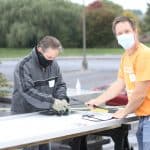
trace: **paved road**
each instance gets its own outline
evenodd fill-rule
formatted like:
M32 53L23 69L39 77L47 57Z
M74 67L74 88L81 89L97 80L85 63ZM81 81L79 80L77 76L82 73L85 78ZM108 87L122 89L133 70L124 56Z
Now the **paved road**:
M82 59L76 59L72 58L70 59L58 59L58 62L63 73L64 79L69 87L74 88L76 83L76 80L79 79L81 83L81 87L85 89L91 89L97 86L104 85L112 82L116 77L117 73L117 69L119 65L119 59L117 58L105 58L107 59L99 58L93 58L88 60L88 71L83 71L82 68L81 63L82 65ZM0 65L0 72L4 73L9 81L13 81L13 75L14 69L16 65L18 62L18 60L9 60L7 61L2 61L2 63Z

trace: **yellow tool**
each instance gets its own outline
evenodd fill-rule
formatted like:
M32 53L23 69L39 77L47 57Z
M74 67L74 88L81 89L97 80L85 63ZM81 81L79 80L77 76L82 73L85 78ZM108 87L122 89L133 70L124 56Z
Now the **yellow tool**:
M116 108L107 108L99 106L94 105L93 109L90 110L94 112L99 112L112 113L116 112L118 109Z
M101 112L108 113L109 111L109 110L101 108L94 108L90 110L93 112Z

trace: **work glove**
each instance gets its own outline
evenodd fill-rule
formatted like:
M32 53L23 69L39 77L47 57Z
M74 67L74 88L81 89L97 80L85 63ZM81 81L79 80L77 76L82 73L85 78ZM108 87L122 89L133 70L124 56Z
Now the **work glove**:
M52 109L55 111L57 115L67 115L69 112L69 106L68 102L64 99L60 100L59 99L55 99L54 102L53 106L52 104Z

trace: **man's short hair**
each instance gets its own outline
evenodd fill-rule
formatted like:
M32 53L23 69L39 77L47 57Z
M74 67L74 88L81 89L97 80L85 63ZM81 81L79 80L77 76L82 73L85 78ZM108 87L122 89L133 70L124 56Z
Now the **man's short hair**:
M130 17L122 16L118 16L120 17L116 17L113 22L112 25L112 30L114 34L116 34L116 30L115 29L117 24L121 22L128 22L131 26L134 31L136 29L136 25L135 21L129 18Z
M52 36L46 36L44 37L38 42L37 47L41 47L43 51L46 51L47 48L57 49L61 51L62 51L62 46L59 40L56 38Z

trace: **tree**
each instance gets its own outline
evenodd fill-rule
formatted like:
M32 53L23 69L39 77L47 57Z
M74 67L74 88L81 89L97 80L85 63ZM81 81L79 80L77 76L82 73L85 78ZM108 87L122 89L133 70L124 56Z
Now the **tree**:
M144 19L143 30L145 32L150 32L150 24L149 26L150 22L150 3L146 4L148 5L148 8Z
M110 3L107 1L102 2L98 1L95 1L94 3L88 6L86 10L87 36L87 46L90 47L111 47L113 46L115 42L114 43L115 39L114 36L112 32L112 22L114 18L118 15L118 13L122 12L122 11L121 7L112 3ZM119 9L116 9L117 8Z
M79 31L79 25L78 27L81 11L81 6L70 2L65 0L37 0L39 1L31 0L5 0L7 1L0 0L0 13L4 15L0 15L0 36L1 34L0 41L0 46L3 47L7 46L8 47L29 47L34 46L39 39L44 36L49 34L50 35L57 37L62 43L65 47L78 47L79 45L79 40L81 39Z

